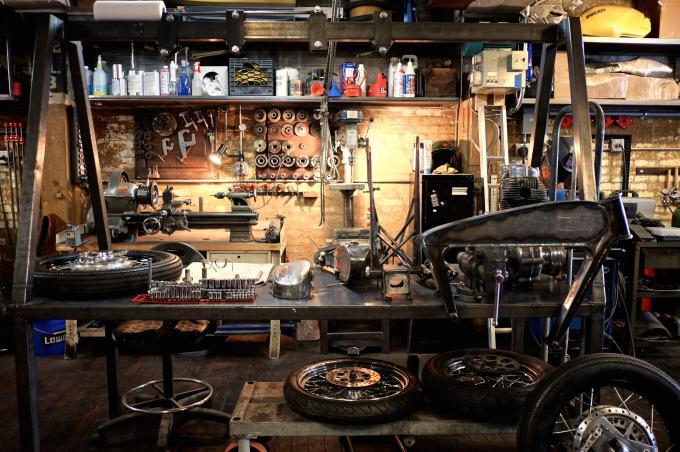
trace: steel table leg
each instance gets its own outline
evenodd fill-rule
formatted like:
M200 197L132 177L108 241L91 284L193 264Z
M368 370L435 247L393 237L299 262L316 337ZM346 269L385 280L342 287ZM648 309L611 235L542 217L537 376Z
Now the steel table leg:
M105 322L106 353L107 386L108 394L108 401L109 419L113 419L121 415L121 399L119 387L118 350L114 344L112 336L113 330L113 326L111 322Z
M238 452L250 452L250 439L248 438L239 438L238 441Z

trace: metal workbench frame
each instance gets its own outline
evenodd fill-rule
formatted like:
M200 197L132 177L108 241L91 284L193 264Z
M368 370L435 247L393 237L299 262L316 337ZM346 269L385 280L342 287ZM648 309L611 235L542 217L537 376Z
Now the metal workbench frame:
M169 319L192 318L185 306L136 307L131 311L108 310L106 303L76 312L65 303L60 310L52 304L49 312L41 310L45 300L33 300L32 290L45 150L50 77L54 43L63 33L73 84L77 115L81 130L88 181L100 249L110 249L111 243L107 223L92 116L84 78L81 41L105 42L138 40L158 41L162 27L161 23L136 21L108 23L65 13L38 12L30 14L36 29L25 154L13 288L10 311L14 317L16 350L15 357L20 428L20 446L23 451L39 451L36 376L31 320L50 314L63 318L144 318ZM526 42L543 44L543 59L535 108L530 160L534 165L540 159L548 118L548 108L557 46L566 45L569 61L573 111L576 161L579 168L593 168L590 147L591 135L587 99L583 43L579 18L569 18L560 25L542 24L484 24L462 23L397 23L375 16L372 23L328 22L317 15L315 21L287 22L271 21L243 22L242 37L245 42L308 42L312 48L323 50L330 41L371 43L379 48L396 43L423 44L446 44L472 41L491 42ZM234 32L221 22L205 22L198 20L181 24L176 33L176 40L183 43L224 41L233 38ZM386 318L428 317L436 312L435 306L419 309L383 306L375 309L368 307L360 314L353 308L352 317L382 316ZM288 306L272 318L338 318L350 315L347 310L304 310ZM594 200L594 171L578 171L579 185L583 191L581 199ZM247 318L245 309L212 306L195 317L203 317L210 309L219 317L232 316ZM116 375L114 349L106 356L109 375ZM110 413L116 413L119 408L110 391Z

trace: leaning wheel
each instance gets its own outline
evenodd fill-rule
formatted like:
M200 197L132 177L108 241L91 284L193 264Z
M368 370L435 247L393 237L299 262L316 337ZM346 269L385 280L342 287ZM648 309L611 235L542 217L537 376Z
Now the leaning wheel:
M613 451L680 451L680 385L667 375L650 364L630 356L610 354L595 354L573 360L557 369L553 374L540 383L530 398L518 430L519 450L535 452L554 451L582 451L586 452Z
M421 404L422 396L418 388L416 377L403 367L384 361L368 359L356 359L346 358L320 361L298 369L289 376L284 386L284 397L292 409L305 416L320 420L341 423L376 423L403 417Z
M541 360L525 355L508 351L487 349L460 349L433 356L425 365L422 372L423 386L431 402L452 413L469 418L486 420L507 421L517 420L519 412L529 394L535 387L537 382L550 371L551 366Z
M34 286L37 294L57 298L107 298L144 292L148 288L149 262L151 260L152 276L154 280L177 280L181 274L183 266L179 257L169 253L157 251L93 251L51 256L37 259L34 274Z

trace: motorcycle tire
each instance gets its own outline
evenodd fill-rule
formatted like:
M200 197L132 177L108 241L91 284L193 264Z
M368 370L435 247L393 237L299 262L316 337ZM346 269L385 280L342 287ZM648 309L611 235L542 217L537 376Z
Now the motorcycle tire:
M552 366L539 359L526 355L508 351L487 349L461 349L447 352L434 356L424 366L422 372L422 384L428 398L432 404L449 413L471 419L500 422L517 422L521 408L538 382L551 371ZM483 368L473 369L465 364L471 360L490 359L496 357L500 367L489 373ZM516 373L521 371L523 378L516 384L507 384L502 381L508 375L520 375ZM513 364L504 375L502 366L509 363Z
M518 450L530 452L541 452L560 449L552 449L550 444L554 439L556 422L563 408L578 395L597 388L612 387L632 391L651 403L663 420L674 448L669 449L675 451L680 450L680 385L669 376L654 366L642 360L625 355L598 353L575 359L557 368L551 375L540 382L528 400L518 428ZM627 410L631 403L627 407L624 399L623 405ZM662 450L668 450L665 446Z
M79 271L56 269L52 268L76 260L78 253L72 254L56 255L39 258L36 263L34 273L34 289L37 295L61 299L97 299L139 294L147 291L149 271L148 265L139 265L131 268ZM134 260L152 259L152 276L154 280L163 280L174 281L180 277L183 267L181 259L177 256L166 252L146 250L127 251L126 255Z
M403 367L386 361L357 358L344 358L319 361L300 368L291 373L284 384L284 397L291 409L306 417L322 421L345 424L379 423L404 417L420 405L423 397L419 389L416 376ZM352 378L352 371L360 376Z

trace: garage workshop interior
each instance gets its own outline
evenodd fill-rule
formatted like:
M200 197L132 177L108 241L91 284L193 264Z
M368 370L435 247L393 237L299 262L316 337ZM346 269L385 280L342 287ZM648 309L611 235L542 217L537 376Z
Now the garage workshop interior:
M0 15L0 451L464 452L680 452L680 0L3 0Z

